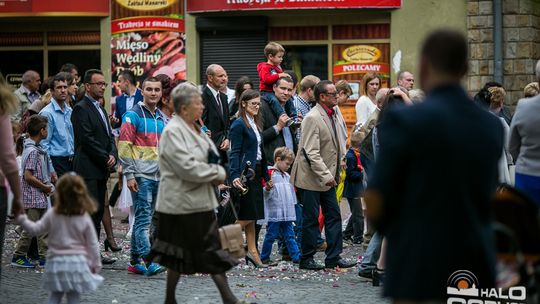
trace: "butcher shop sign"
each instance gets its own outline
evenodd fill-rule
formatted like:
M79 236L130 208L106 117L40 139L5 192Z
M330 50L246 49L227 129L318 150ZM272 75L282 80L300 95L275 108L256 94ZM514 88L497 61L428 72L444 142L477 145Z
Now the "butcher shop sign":
M112 67L113 97L122 94L116 84L119 73L127 68L133 71L139 84L147 77L165 74L173 80L185 80L186 74L185 38L183 14L183 4L181 0L144 1L129 0L112 0L111 5L111 13L112 19L111 28L112 38L111 42L112 56Z

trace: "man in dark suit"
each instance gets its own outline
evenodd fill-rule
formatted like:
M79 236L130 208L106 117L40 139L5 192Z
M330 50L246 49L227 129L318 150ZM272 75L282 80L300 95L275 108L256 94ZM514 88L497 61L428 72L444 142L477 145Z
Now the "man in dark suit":
M204 125L211 131L211 138L220 151L221 160L223 164L227 163L227 157L226 153L229 148L229 133L230 123L228 117L229 117L227 95L221 92L227 87L228 77L226 72L220 65L212 64L207 67L206 73L207 77L207 83L202 92L202 97L205 108L203 112L202 118Z
M288 118L284 115L278 118L267 102L263 100L261 103L261 110L263 125L263 132L262 133L265 153L268 157L267 161L270 165L274 165L273 157L275 149L279 147L287 146L292 151L296 152L295 130L291 127L287 127L286 124ZM280 77L273 86L274 93L278 101L283 107L292 95L293 87L293 80L289 77Z
M368 215L388 240L385 267L384 295L393 299L395 303L405 302L409 303L437 301L448 301L447 289L447 280L457 270L468 270L478 278L477 289L495 287L495 251L491 226L491 202L497 183L497 164L501 154L503 142L503 131L499 120L474 104L460 85L460 81L467 71L467 41L459 31L439 30L428 35L422 47L420 63L420 85L427 94L425 102L413 107L393 108L381 113L378 129L380 150L365 196Z
M73 164L74 171L83 177L90 193L94 196L98 204L98 211L92 217L98 237L99 239L100 232L100 228L104 210L105 196L107 187L106 183L109 176L109 171L116 163L118 156L107 113L98 101L103 98L105 89L107 86L103 74L100 70L91 69L86 72L83 80L86 91L84 98L73 108L71 119L73 125L75 148L75 152Z
M113 128L117 128L119 133L119 128L121 127L123 114L141 101L143 101L143 96L142 92L136 85L136 79L134 73L128 69L124 69L118 76L118 85L122 93L122 95L116 97L115 102L115 109L113 121Z

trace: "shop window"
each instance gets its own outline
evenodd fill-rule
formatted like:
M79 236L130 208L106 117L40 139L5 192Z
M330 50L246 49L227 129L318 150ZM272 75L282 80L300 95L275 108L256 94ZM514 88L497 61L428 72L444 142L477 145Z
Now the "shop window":
M310 26L308 27L273 27L269 28L269 37L270 41L280 41L303 40L328 40L328 26Z
M61 66L65 63L71 63L77 66L78 68L79 75L82 81L85 71L89 69L100 69L101 65L100 56L100 50L64 50L60 51L48 51L49 59L48 70L50 75L54 75L60 70Z
M353 24L351 25L332 25L332 33L333 39L386 39L390 38L390 24Z
M282 67L287 70L293 70L300 81L305 75L314 75L322 79L328 79L328 49L327 45L292 46L287 45L284 46L286 51L284 60L282 64Z
M4 47L7 46L28 46L43 45L44 38L43 33L35 32L18 32L14 33L0 33L0 46Z
M100 32L48 32L47 35L48 45L83 45L100 44Z
M0 71L6 78L10 84L16 87L20 86L21 82L21 77L24 72L28 70L34 70L41 74L43 69L43 51L40 50L36 51L24 51L18 50L16 51L0 51L0 58L2 58L0 67ZM43 75L41 75L41 76L43 80Z

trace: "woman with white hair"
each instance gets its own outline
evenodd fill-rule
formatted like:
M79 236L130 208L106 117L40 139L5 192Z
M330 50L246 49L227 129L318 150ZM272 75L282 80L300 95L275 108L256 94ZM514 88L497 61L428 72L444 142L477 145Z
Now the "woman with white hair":
M218 225L214 210L218 205L214 187L224 182L226 175L225 169L218 164L219 154L211 139L202 131L197 123L202 115L204 107L199 89L190 83L183 83L176 87L171 94L176 114L163 131L159 148L159 156L161 176L156 205L157 220L156 235L150 256L156 261L167 268L167 283L165 304L176 303L175 290L181 274L209 273L219 290L223 303L247 303L237 299L230 289L225 273L238 262L221 248L218 232Z

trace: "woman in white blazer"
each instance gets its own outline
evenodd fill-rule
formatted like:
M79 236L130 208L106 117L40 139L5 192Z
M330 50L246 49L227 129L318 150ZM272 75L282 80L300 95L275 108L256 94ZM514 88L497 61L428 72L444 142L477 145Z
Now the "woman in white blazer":
M225 272L233 267L238 262L221 249L218 232L218 226L214 210L218 205L214 187L224 182L226 175L225 169L219 165L217 159L218 151L209 137L201 131L197 121L201 118L204 107L199 90L193 84L185 83L176 87L171 94L177 115L173 117L163 132L160 141L159 152L161 177L156 206L158 221L155 240L152 249L151 256L155 261L168 268L167 277L166 303L175 303L175 289L181 274L209 273L219 290L224 303L247 303L237 299L233 294L228 284Z

